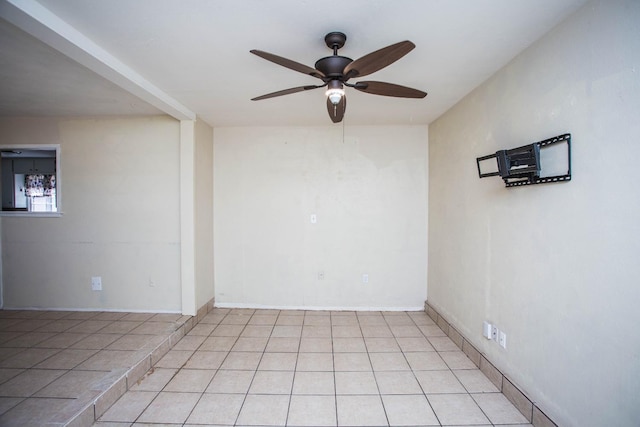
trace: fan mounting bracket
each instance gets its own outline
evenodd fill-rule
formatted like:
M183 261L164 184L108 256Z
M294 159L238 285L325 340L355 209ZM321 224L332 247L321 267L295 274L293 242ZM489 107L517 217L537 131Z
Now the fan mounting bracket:
M325 42L328 47L334 51L343 47L346 41L347 37L344 33L340 32L329 32L325 37Z

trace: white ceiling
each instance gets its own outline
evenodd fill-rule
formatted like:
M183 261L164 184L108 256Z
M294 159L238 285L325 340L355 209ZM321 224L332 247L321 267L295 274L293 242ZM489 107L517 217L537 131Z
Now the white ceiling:
M584 4L586 0L348 0L338 2L299 0L43 0L0 0L0 84L0 116L58 115L119 115L167 113L179 118L193 113L213 126L284 125L331 125L326 109L323 88L261 101L249 101L256 96L287 88L321 82L316 79L271 63L249 53L250 49L264 50L313 67L316 60L332 53L323 42L326 32L343 31L349 38L339 54L355 59L398 41L410 40L418 46L401 60L366 78L413 87L430 93L425 99L401 99L366 94L347 88L348 105L344 124L428 124L540 37Z

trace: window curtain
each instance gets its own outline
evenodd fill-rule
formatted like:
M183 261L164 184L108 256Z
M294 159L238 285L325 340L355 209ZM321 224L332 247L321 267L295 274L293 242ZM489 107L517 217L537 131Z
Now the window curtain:
M28 196L50 196L54 194L55 190L55 174L50 175L36 174L32 174L28 175L25 175L25 194Z

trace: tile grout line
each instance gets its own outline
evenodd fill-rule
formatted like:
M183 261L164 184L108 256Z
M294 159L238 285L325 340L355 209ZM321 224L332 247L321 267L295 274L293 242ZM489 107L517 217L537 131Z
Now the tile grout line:
M163 387L160 391L156 392L156 395L149 402L136 418L131 424L132 425L138 421L138 420L155 399L162 393L164 389L176 376L180 370L187 362L185 361L180 368L177 368L175 372ZM179 340L166 352L168 353L180 340ZM113 406L118 400L124 396L124 394L118 398L111 406ZM130 391L127 383L127 389L125 392L125 394ZM150 370L156 368L152 363ZM105 414L109 409L107 408L101 416ZM149 319L143 321L141 325L145 323ZM183 337L187 335L188 331L184 333ZM96 418L95 421L99 421L99 418ZM146 375L146 371L143 376ZM195 326L194 324L191 329Z
M455 345L469 357L472 361L498 389L499 391L534 427L538 427L534 424L536 411L543 417L540 422L545 426L557 426L557 424L550 418L518 387L506 376L482 353L447 321L432 305L425 301L425 306L424 310L431 319L439 326L446 336L451 337L440 324L441 320L446 326L448 330L453 329L455 334L460 337L460 344L452 339ZM511 398L504 393L504 384L505 380L515 388L531 407L527 408L526 412ZM493 368L500 376L500 387L495 383L483 369L483 359L489 366L487 369ZM478 363L464 350L466 342L471 349L467 351L478 355Z
M289 395L289 399L286 418L285 419L285 425L288 425L289 418L291 407L291 403L293 399L293 390L296 378L297 368L299 356L299 351L301 343L303 326L301 324L300 330L300 334L298 342L298 352L296 352L296 362L294 366L293 376ZM282 312L283 311L279 310L278 315L276 319L276 325L279 318ZM303 325L304 323L304 314L303 316ZM267 340L267 347L269 343ZM266 352L266 347L265 350Z
M188 318L178 327L173 331L159 344L149 351L148 355L129 369L123 374L125 385L124 393L117 397L102 413L98 418L95 409L97 401L110 390L118 384L119 380L93 400L93 423L98 422L101 417L120 399L130 390L128 374L138 365L148 359L150 368L138 378L136 382L143 378L149 371L155 368L153 361L153 353L159 349L164 343L168 343L169 347L160 358L158 361L165 355L185 336L191 331L199 321L196 315ZM130 330L136 329L147 322L153 322L152 319L157 315L163 313L149 313L152 315L140 321L142 323ZM162 391L161 389L152 400L145 407L136 418L134 424ZM213 308L213 304L211 300L202 307L209 313ZM77 416L68 422L67 425L73 424L74 420L83 415L81 411ZM175 343L171 343L176 333L181 334ZM129 313L119 318L122 319L130 314L137 314L142 315L147 313ZM181 368L178 368L167 384L175 377ZM178 319L182 319L185 315L181 315Z
M402 353L409 366L414 378L418 384L424 396L426 401L434 415L439 425L442 426L442 422L441 422L439 417L433 407L422 385L416 376L415 372L409 363L407 359L403 349L399 346ZM437 355L438 353L422 330L418 327L418 329L422 335L427 341L429 345L433 347ZM414 319L411 319L415 326L417 327L415 323ZM397 343L397 337L396 340ZM395 339L395 334L394 337Z
M244 398L234 422L234 426L237 425L248 396L251 388L258 372L258 369L263 358L265 353L266 347L263 349L257 364L254 370L253 375L246 392ZM241 332L239 333L235 343L237 343L240 338L242 334L246 329L251 319L255 314L256 310L254 309L250 317ZM228 358L233 350L233 346L228 353L227 356ZM273 325L270 334L270 336L273 331ZM232 310L228 313L231 314Z
M42 340L38 341L27 347L25 347L20 351L11 357L24 353L35 348L40 349L40 348L53 350L57 351L44 359L29 367L25 368L23 372L17 374L16 376L24 372L41 369L48 370L52 370L52 368L37 368L38 365L43 363L66 350L67 348L38 347L38 345L50 339L52 339L81 324L101 314L100 312L96 312L93 316L86 319L66 319L69 320L78 320L78 323L67 328L61 331L51 331L53 335ZM73 313L67 314L58 319L52 319L42 318L46 312L45 312L31 319L46 321L46 323L34 329L26 331L15 331L18 332L25 332L7 341L9 342L32 333L49 333L46 331L39 330L59 320L64 320L67 316L71 316ZM70 372L85 361L79 363L70 369L56 369L66 371L65 373L53 379L48 383L44 385L39 389L35 391L29 396L22 399L35 398L39 398L36 395L58 379ZM17 324L25 320L32 320L30 319L23 319L14 323ZM108 325L104 325L102 329L115 322L111 321ZM89 358L96 354L100 350L96 350ZM99 330L88 334L91 335L98 332Z
M178 368L170 368L173 369L177 369L174 373L164 385L161 390L155 392L156 394L153 399L151 399L147 405L140 412L133 422L130 424L132 425L134 424L139 420L142 415L150 406L155 400L164 390L169 383L174 379L179 372L186 364L190 358L189 358ZM165 354L165 355L175 347L182 339L183 338L188 335L189 332L198 324L201 319L200 319L194 324L193 324L189 331L186 331L182 336ZM151 364L151 368L148 372L151 370L155 369L155 365ZM197 350L202 344L202 343L193 351L194 355ZM128 387L127 386L127 390L125 393L130 391ZM191 415L191 411L187 417L187 418ZM207 303L206 307L208 308L209 303ZM220 323L216 324L216 329L219 324ZM212 309L207 311L208 314ZM115 404L117 401L113 403ZM158 361L161 360L160 358ZM192 319L194 318L193 316ZM199 398L198 401L200 400ZM195 404L194 407L195 409Z
M196 402L187 415L183 424L186 423L189 418L193 413L198 404L202 399L207 389L215 377L220 368L216 369L216 374L214 374L210 380L204 388L203 392L200 395ZM186 365L193 356L204 343L206 341L206 337L201 344L195 349L190 357L185 362L181 367L177 369L175 373L171 378L165 385L163 388L163 391L166 387ZM207 338L212 336L211 335L218 327L222 322L229 314L230 312L226 314L207 336ZM144 412L153 401L155 397L140 414L135 421L137 421ZM220 367L224 363L230 352L230 350L220 363ZM234 346L238 339L240 334L234 342ZM156 397L161 393L159 391ZM200 322L198 321L194 327ZM185 334L186 337L189 334Z
M330 333L329 336L331 348L332 369L334 384L334 394L335 410L335 414L336 426L340 425L339 419L338 408L338 400L337 385L336 370L335 355L333 339L333 321L331 312L329 312L329 329Z
M26 349L42 349L58 350L53 354L31 366L23 369L21 373L37 370L51 370L66 371L61 375L29 395L29 397L21 399L18 403L23 402L27 398L38 399L36 395L54 382L71 372L83 372L86 370L77 370L75 369L99 352L104 350L109 346L103 346L99 349L87 349L87 351L93 351L93 353L82 361L70 368L37 368L37 365L42 364L65 351L70 349L69 347L61 348L38 347L38 344L53 338L81 325L86 322L95 321L106 322L101 327L95 330L78 333L85 335L80 341L98 333L102 330L112 325L121 319L126 317L127 313L123 314L116 319L112 314L108 318L100 319L106 312L91 312L78 318L77 312L70 312L54 318L45 318L48 312L43 312L36 316L23 319L26 320L32 320L37 319L46 321L44 324L30 331L25 331L26 334L37 331L61 320L78 320L75 324L64 329L55 332L49 337L34 344ZM128 367L115 383L103 391L98 395L89 399L89 403L85 406L81 404L81 409L74 410L75 414L68 420L61 421L67 424L73 423L78 417L87 416L91 413L92 422L95 422L95 405L98 401L104 395L120 382L124 381L125 389L128 389L127 384L127 375L138 365L144 362L144 357L140 362L136 362L133 367ZM107 374L114 371L107 371L91 369L85 371L96 372L103 372ZM114 342L127 334L115 334L120 336ZM172 338L170 334L166 339ZM67 407L73 403L72 400ZM13 323L16 324L21 322L19 321ZM65 397L60 399L67 400ZM151 319L152 315L147 319Z
M252 378L248 387L237 415L235 419L234 425L237 425L242 409L248 396L251 386L255 380L260 364L264 358L269 342L273 336L279 318L283 315L283 311L279 309L275 322L271 324L271 330L260 356L260 360L254 370ZM291 388L288 394L289 399L285 424L289 423L289 418L291 414L291 405L294 395L293 391L299 360L302 341L305 322L307 315L305 312L302 318L302 325L300 328L300 334L298 338L298 346L296 354L296 361L294 367ZM334 394L336 424L338 425L337 384L336 379L335 356L336 354L333 345L334 336L333 335L333 326L347 326L345 325L334 325L334 316L336 321L338 317L329 312L329 340L331 344L331 350L333 366ZM382 395L378 381L373 365L370 352L365 339L360 320L356 312L355 317L358 327L371 368L372 373L376 382L377 393L382 405L388 425L390 423L389 417L387 409L382 400ZM391 335L398 346L399 350L413 375L428 403L435 416L438 423L440 424L440 420L432 407L422 386L415 375L415 372L408 362L407 356L398 339L403 337L398 337L391 331ZM217 370L219 372L221 367L224 362L230 355L234 347L238 342L242 334L250 324L253 318L258 313L254 311L242 328L237 334L234 334L235 339L233 343L224 358L221 362ZM214 378L216 374L214 374L209 382L192 408L182 424L186 423L189 418L203 397ZM193 356L203 345L206 340L206 337L195 349L187 361L183 363L181 367L176 370L176 373L180 371ZM223 321L232 311L228 311L207 336L209 339L216 329L221 326ZM428 338L422 330L418 326L416 320L410 316L412 325L420 330L421 338L425 338L430 343ZM465 394L470 396L478 407L479 406L465 385L461 384L466 392ZM389 321L381 312L381 316L387 328L391 330ZM142 413L148 408L148 404L136 418L136 422ZM453 370L446 362L447 370L453 373ZM489 421L491 422L482 408L479 408ZM441 352L434 348L434 353L439 355ZM432 393L435 394L451 394L449 393ZM398 394L402 395L402 393L392 393L393 395ZM171 381L171 378L163 388ZM176 377L174 372L172 378ZM268 393L257 393L260 394L270 394ZM458 350L449 350L451 352Z
M378 378L374 369L370 354L369 349L366 345L366 341L364 339L364 334L362 334L362 328L360 324L360 320L357 318L360 329L360 331L363 336L363 340L365 343L365 349L367 352L367 356L371 365L372 374L376 383L376 387L378 391L378 396L384 412L387 421L387 425L391 425L388 414L387 409L382 398L382 394L378 382ZM397 343L397 338L396 340L395 335L391 329L383 313L381 311L381 315L386 325L390 330L395 342Z

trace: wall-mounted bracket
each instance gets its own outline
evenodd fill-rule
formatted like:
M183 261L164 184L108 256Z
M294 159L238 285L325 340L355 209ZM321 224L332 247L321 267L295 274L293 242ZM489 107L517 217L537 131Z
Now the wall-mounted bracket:
M500 150L493 154L477 158L478 173L480 178L492 176L501 176L507 187L538 184L571 180L571 134L564 134L555 137L516 148L507 150ZM562 145L566 145L566 150L562 149ZM496 158L495 162L488 161Z

